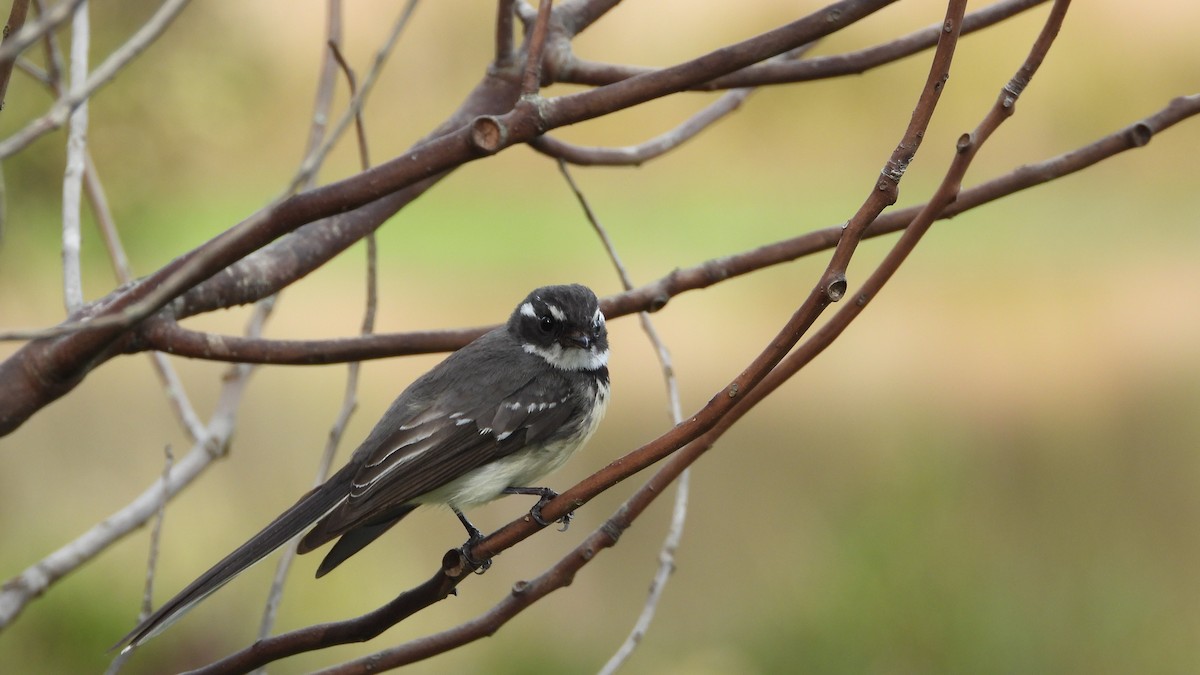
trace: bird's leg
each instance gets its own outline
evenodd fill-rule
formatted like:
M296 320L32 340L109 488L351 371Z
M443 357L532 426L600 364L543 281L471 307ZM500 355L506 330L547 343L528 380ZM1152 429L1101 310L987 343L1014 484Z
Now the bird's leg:
M530 510L530 516L535 522L544 527L549 526L550 522L546 521L541 514L542 509L545 505L558 496L557 492L549 488L543 487L508 487L503 491L508 494L525 495L539 495L539 500ZM560 531L566 531L573 517L573 511L569 511L556 521L562 524Z
M475 569L476 574L481 574L488 570L493 562L490 559L482 561L476 561L470 554L471 549L479 542L485 538L482 532L471 523L462 511L455 507L451 507L456 515L467 531L469 537L467 542L459 549L463 557L470 566Z

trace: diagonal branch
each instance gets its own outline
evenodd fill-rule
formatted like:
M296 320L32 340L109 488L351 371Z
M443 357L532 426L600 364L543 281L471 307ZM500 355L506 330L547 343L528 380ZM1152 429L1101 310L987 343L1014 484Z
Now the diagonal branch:
M446 552L441 567L427 582L405 593L380 609L356 619L306 628L263 640L195 673L235 672L261 666L286 656L347 642L370 639L394 623L444 598L480 564L517 544L543 528L528 515L499 529L466 550L457 549ZM815 322L826 303L823 279L778 333L737 377L713 396L702 409L661 436L604 467L543 506L545 521L553 522L619 482L666 457L712 428L771 372ZM518 584L510 599L484 617L419 641L422 658L490 634L538 598L569 583L575 571L594 558L596 551L614 544L621 533L661 491L644 487L637 495L642 500L640 509L627 503L609 521L540 578L545 584ZM922 92L914 119L928 120L938 99L929 90L941 88L941 73L948 68L958 36L966 0L951 0L947 13L947 29L934 55L931 73ZM345 664L338 672L362 672L409 663L413 655L402 646ZM911 125L904 138L916 131Z
M879 45L848 53L817 57L790 63L759 63L694 86L692 90L703 91L802 82L859 74L902 59L935 46L942 26L929 27ZM569 55L559 67L559 81L566 83L601 86L656 71L656 68L595 62ZM989 27L1049 0L1003 0L964 16L962 33L966 35Z
M595 90L538 102L519 100L505 115L476 117L472 123L427 140L409 152L350 178L293 196L269 206L130 287L89 307L89 319L58 328L77 332L32 342L0 365L0 378L13 382L0 393L0 435L10 432L44 406L73 389L93 368L115 354L128 329L166 306L185 292L286 233L317 219L341 214L377 202L384 202L383 217L394 213L397 201L405 205L412 195L398 190L422 190L454 167L529 140L549 129L589 119L685 89L689 86L808 43L854 22L896 0L842 0L804 19L678 65ZM491 73L480 87L488 91L499 76ZM232 284L245 286L245 277L223 277Z

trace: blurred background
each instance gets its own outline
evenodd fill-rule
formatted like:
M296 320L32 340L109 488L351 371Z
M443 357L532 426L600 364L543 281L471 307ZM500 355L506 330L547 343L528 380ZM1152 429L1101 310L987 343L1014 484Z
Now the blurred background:
M894 280L838 342L732 430L695 468L688 526L657 618L625 673L1193 673L1200 669L1200 234L1196 216L1200 121L1191 120L1100 166L936 224ZM162 40L91 101L90 145L137 273L147 274L237 222L285 188L302 154L323 43L324 2L195 2ZM693 142L638 169L575 169L575 175L639 284L711 258L845 221L863 200L908 120L928 64L928 52L861 76L767 89ZM552 161L519 147L458 170L381 229L379 332L498 323L532 286L579 280L605 296L621 289L609 262ZM127 503L161 473L167 444L180 457L188 448L145 355L112 360L0 443L0 578L9 579ZM967 177L967 186L1074 148L1151 114L1200 84L1194 42L1200 4L1076 2L1044 67ZM163 601L306 491L342 395L346 367L261 367L252 378L229 455L167 508L155 598ZM641 609L672 507L668 495L567 587L484 640L411 668L415 672L561 673L595 671L619 646ZM373 160L392 158L452 112L491 58L494 2L422 3L365 111ZM701 406L760 350L815 282L827 259L822 254L677 297L654 319L675 357L685 414ZM100 672L138 612L149 539L144 528L53 588L0 636L5 672ZM0 327L52 326L63 318L58 238L64 134L56 133L6 162L7 215L0 241ZM319 555L299 559L280 608L279 631L362 613L429 576L444 550L462 543L461 529L448 512L422 511L326 579L312 581ZM666 66L795 19L818 2L625 2L575 42L584 58ZM961 41L949 84L921 151L901 186L901 206L924 202L943 173L958 134L973 128L1027 52L1049 5ZM503 599L514 580L535 576L604 520L642 480L633 479L582 509L569 533L545 532L506 554L452 598L368 643L285 660L272 673L306 672L463 622ZM631 316L612 322L614 401L591 445L547 483L563 488L669 428L665 395L652 349ZM276 557L239 578L137 654L123 672L151 673L197 666L252 642ZM364 254L361 244L284 293L266 335L302 339L356 334L362 316ZM670 128L712 99L690 93L555 133L565 139L604 146L636 143ZM362 438L392 398L439 355L368 362L341 458ZM849 52L942 21L942 2L908 0L820 44L813 54ZM361 76L402 2L347 2L345 52ZM93 63L123 41L157 5L144 1L94 6ZM212 414L223 365L175 359L201 416ZM0 119L4 137L47 105L44 91L18 74ZM95 230L84 229L85 295L104 296L115 285ZM530 505L509 497L471 515L486 530L510 521ZM852 290L895 239L866 241L850 268ZM192 319L193 328L240 333L248 309ZM354 173L358 158L345 142L321 174L324 182Z

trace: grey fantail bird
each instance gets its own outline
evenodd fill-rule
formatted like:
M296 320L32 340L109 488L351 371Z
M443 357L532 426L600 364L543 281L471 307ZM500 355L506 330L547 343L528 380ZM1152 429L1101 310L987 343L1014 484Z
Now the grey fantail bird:
M506 494L540 495L530 514L543 525L541 506L556 495L551 489L528 486L561 465L592 436L604 413L609 396L608 347L605 320L594 292L579 284L538 288L528 295L513 312L505 325L486 333L453 354L411 384L396 399L344 467L177 594L125 636L117 645L135 646L156 635L212 592L311 526L297 547L302 554L337 539L317 570L319 578L380 536L420 504L447 504L470 533L464 552L483 536L462 512Z

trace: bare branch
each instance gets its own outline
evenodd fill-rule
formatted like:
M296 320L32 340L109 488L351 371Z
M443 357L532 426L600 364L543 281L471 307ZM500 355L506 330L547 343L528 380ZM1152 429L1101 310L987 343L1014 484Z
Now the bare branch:
M715 101L673 129L637 145L617 148L584 147L568 143L545 135L536 138L528 144L540 152L572 164L587 165L631 165L636 166L665 154L693 138L716 122L739 108L755 88L738 88L724 93ZM810 43L772 60L782 60L799 58L816 44Z
M514 28L513 20L514 16L514 0L497 0L497 17L495 39L494 66L498 68L508 67L512 64L514 56L513 42L514 38L513 32Z
M615 673L628 659L641 641L652 622L668 580L675 568L675 555L686 522L691 470L685 470L678 479L671 523L659 553L659 566L652 580L646 601L628 637L600 671L604 675ZM682 412L674 370L670 353L655 328L648 312L639 312L639 320L659 359L668 396L668 414L673 426L682 423ZM565 162L560 159L557 166L576 197L588 220L599 237L622 282L623 289L632 291L633 283L608 234L570 173Z
M717 121L739 108L755 89L746 88L732 90L723 94L715 101L675 128L636 145L621 147L586 147L573 144L548 136L539 136L529 143L530 147L549 156L578 165L637 166L663 155L693 138Z
M172 497L198 477L213 461L223 455L233 430L237 410L253 366L238 365L231 367L225 378L220 397L204 437L196 442L185 456L173 466L167 479L156 481L126 506L103 520L88 531L5 583L0 591L0 629L10 624L29 602L43 594L53 583L90 560L116 541L140 527L157 512L164 490ZM258 331L265 316L261 310L252 321L252 330Z
M309 184L314 180L315 174L332 148L352 123L361 116L362 108L412 16L417 4L417 0L408 0L383 43L376 52L372 64L363 80L351 97L347 109L325 138L308 152L291 184L284 193L290 195L302 186Z
M778 62L754 64L735 72L691 87L697 91L714 90L802 82L858 74L894 62L935 46L942 28L939 24L876 46L843 54L816 57L789 63ZM570 55L559 67L559 81L569 83L602 86L637 76L655 72L656 68L594 62ZM1048 0L1003 0L965 16L962 31L964 35L984 29L1041 4Z
M542 63L542 56L548 33L548 26L551 13L552 0L540 0L538 12L527 46L527 55L521 89L522 96L533 96L538 92L541 83Z
M155 515L150 537L150 542L141 607L138 617L140 621L148 616L153 612L154 581L156 576L158 556L166 505L171 496L166 487L170 478L170 472L174 462L174 455L170 444L166 444L164 448L165 460L160 482L163 487L159 506ZM105 671L106 675L115 675L132 655L132 651L119 653L113 660Z
M62 214L62 248L64 299L68 315L76 312L83 306L83 297L80 255L81 243L81 196L87 146L88 109L86 98L72 111L68 119L67 159L63 183ZM84 2L79 7L72 20L70 91L75 96L83 86L88 72L88 54L90 46L90 27L88 3Z
M168 303L259 248L311 221L359 208L385 217L414 196L402 189L422 190L445 172L461 164L525 142L551 128L589 119L681 90L693 84L795 48L849 25L895 0L842 0L815 14L759 36L661 71L584 93L568 95L538 103L518 100L510 112L500 116L480 116L468 125L430 138L409 152L355 176L278 201L115 296L94 304L95 318L72 324L71 329L88 328L51 341L30 343L0 365L0 377L12 377L14 384L0 393L0 434L9 432L42 407L71 390L125 336L127 329L158 311ZM476 91L487 91L494 75L490 75ZM379 223L373 217L360 219L360 224ZM235 286L250 287L242 277ZM41 367L24 367L33 360ZM329 245L322 255L331 255Z
M14 34L7 36L0 45L0 68L8 69L20 53L44 36L49 34L56 29L72 16L76 9L85 0L64 0L47 11L42 12L37 22L27 23Z
M3 37L0 41L0 51L24 26L28 14L29 0L15 0L12 4L8 18L4 26ZM9 83L11 79L15 59L10 59L0 64L0 109L3 109Z
M324 141L340 66L341 70L347 74L352 100L357 94L352 75L337 46L341 43L343 30L343 9L341 0L328 0L326 11L326 48L318 81L314 106L313 119L305 153L306 158L319 148ZM264 608L259 630L260 639L268 636L272 631L288 573L296 555L296 547L294 543L285 547L278 562ZM314 486L325 481L345 422L336 424L318 467ZM342 410L347 420L354 407L349 393ZM360 131L360 145L365 143L361 130L361 113L355 116ZM315 182L315 172L310 172L307 188ZM352 363L349 367L356 378L357 364ZM367 240L373 243L373 236Z
M445 554L441 568L430 580L370 614L342 622L311 627L256 642L253 646L196 672L219 673L260 666L283 657L318 648L368 639L385 628L387 620L400 620L444 598L470 571L544 527L527 516L512 522L464 550L456 549ZM786 355L813 324L827 302L824 277L779 332L737 377L713 396L701 410L652 441L604 467L542 506L545 522L554 522L619 482L669 455L713 429ZM628 503L595 533L534 583L523 585L491 613L443 633L409 643L420 647L405 651L404 646L345 664L335 672L359 672L362 668L380 669L409 663L415 651L423 658L491 633L537 599L569 582L575 571L594 558L596 551L614 544L618 536L660 491L645 486L634 496L644 500L639 510ZM928 121L938 97L930 90L941 89L941 73L948 67L960 26L966 0L951 0L947 13L947 30L934 56L931 72L922 93L915 119ZM916 131L914 123L904 137Z
M85 81L77 90L74 85L68 95L59 99L46 114L32 121L19 131L0 143L0 159L10 156L26 147L40 136L60 128L74 110L104 85L111 81L121 69L157 39L170 23L188 4L189 0L165 0L152 17L126 42L109 56ZM43 19L43 24L63 5L79 5L84 0L70 0L55 6ZM18 43L25 32L36 26L28 24L12 42ZM5 63L5 50L0 46L0 64Z

